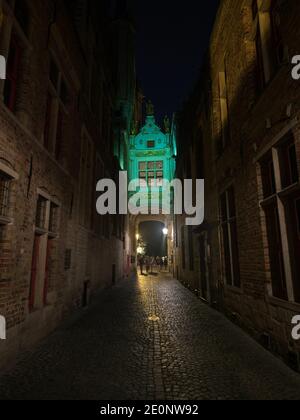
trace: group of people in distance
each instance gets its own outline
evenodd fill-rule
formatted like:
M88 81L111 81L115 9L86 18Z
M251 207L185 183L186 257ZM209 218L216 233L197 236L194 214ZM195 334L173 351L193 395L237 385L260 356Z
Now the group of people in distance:
M168 268L168 257L152 257L140 255L138 261L138 262L140 269L140 274L143 275L155 274L155 269L160 271L161 273L164 269L167 270Z

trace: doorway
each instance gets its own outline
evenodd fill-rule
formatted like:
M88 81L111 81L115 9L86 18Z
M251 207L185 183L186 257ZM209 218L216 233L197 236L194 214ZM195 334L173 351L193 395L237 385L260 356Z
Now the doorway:
M144 244L145 248L145 254L149 256L158 257L164 257L168 255L167 238L164 234L163 231L165 224L161 222L154 221L144 222L140 223L139 228L139 234Z

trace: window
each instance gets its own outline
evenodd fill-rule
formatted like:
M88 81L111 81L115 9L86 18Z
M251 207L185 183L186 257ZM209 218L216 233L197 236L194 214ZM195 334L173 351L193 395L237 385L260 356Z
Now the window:
M154 161L150 162L139 162L139 179L145 181L148 185L150 187L163 187L164 171L163 172L164 166L164 165L163 161Z
M47 305L47 297L51 282L51 278L53 266L53 261L52 256L54 251L55 239L57 237L59 229L59 212L60 206L50 200L39 193L37 201L35 224L35 233L33 247L30 284L29 289L29 310L32 311L43 306Z
M18 174L14 171L12 167L8 162L3 159L0 159L0 225L6 225L13 222L12 213L11 202L15 200L13 200L14 191L13 186L15 181L19 178Z
M283 300L290 300L300 303L300 286L299 282L300 274L300 263L299 259L300 251L300 234L299 236L300 216L300 197L299 174L296 151L296 145L293 137L290 133L270 151L260 162L260 169L263 191L263 198L261 205L264 212L264 222L266 226L267 236L267 243L269 254L270 269L272 282L272 295Z
M224 261L224 273L227 285L239 288L241 287L240 275L239 258L238 246L237 227L236 217L235 196L234 188L232 186L222 194L220 201L220 214L221 224L223 257Z
M291 259L291 265L293 281L293 287L294 301L300 304L300 263L299 259L300 253L300 192L295 192L287 197L285 202L286 220L288 232L288 237L290 249Z
M252 4L252 15L254 24L256 27L255 41L256 51L257 66L256 67L256 88L257 94L260 94L263 89L265 85L264 67L263 58L263 50L261 34L259 19L258 6L257 0L254 0Z
M46 224L47 212L48 200L41 196L39 196L38 199L37 203L36 216L36 220L35 224L38 229L44 230L47 228Z
M50 205L49 227L49 232L53 233L57 233L58 231L59 213L59 206L54 203L51 202Z
M57 119L56 137L55 144L54 157L55 155L56 160L59 160L61 156L62 147L63 135L63 124L64 114L61 108L59 108Z
M11 112L16 112L16 108L19 84L19 79L21 71L20 69L22 62L22 60L29 31L30 18L27 3L25 0L17 0L9 5L13 9L12 13L5 14L5 19L3 19L1 30L1 38L6 40L3 46L4 47L2 51L3 55L7 58L7 66L6 79L3 85L3 99L4 103Z
M272 154L273 153L269 153L264 159L261 163L261 167L262 181L264 198L267 198L275 194L276 194L275 176L273 159Z
M228 144L230 140L229 118L228 109L228 99L227 86L226 75L225 71L219 73L219 93L220 107L221 125L221 129L220 138L218 146L218 154L222 153Z
M51 57L49 72L49 84L47 97L44 132L44 147L58 160L60 160L62 151L63 131L64 121L66 117L66 112L70 99L69 90L61 72L54 59Z
M59 227L59 213L60 207L49 199L44 197L43 195L38 195L36 211L35 224L36 229L41 233L47 232L52 235L58 233Z
M257 89L259 93L274 75L279 65L283 63L285 58L285 49L282 41L280 23L280 14L279 3L277 0L273 0L267 5L257 0L253 0L252 5L252 10L253 20L256 32L255 40L257 57Z
M18 38L14 34L11 39L8 57L7 64L7 70L6 79L4 85L4 104L8 107L10 111L15 112L17 98L18 78L19 74L22 51Z
M285 59L285 48L282 41L281 26L281 22L279 4L278 0L272 0L271 5L270 13L271 21L271 36L272 40L273 60L273 67L275 72L277 67L283 63Z
M9 212L9 208L10 188L11 178L9 177L4 173L0 171L0 217L7 217Z
M275 201L264 207L265 214L267 223L267 233L269 245L269 252L271 269L273 296L286 300L288 297L287 293L286 280L284 266L283 252L280 227L279 216L278 208Z
M80 178L80 201L79 199L80 223L89 230L92 226L93 212L93 206L92 202L94 198L94 187L93 189L94 181L94 172L93 149L93 144L84 129L82 135L81 157Z
M293 137L286 142L285 141L281 147L280 145L279 152L280 161L282 180L282 184L283 188L287 188L293 184L298 183L299 179L299 176L297 162L296 147Z
M147 144L147 148L155 148L155 141L148 141Z

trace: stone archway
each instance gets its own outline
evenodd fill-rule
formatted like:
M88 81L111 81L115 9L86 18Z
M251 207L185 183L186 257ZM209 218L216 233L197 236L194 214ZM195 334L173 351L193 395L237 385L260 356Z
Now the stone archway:
M166 238L167 240L167 244L168 256L170 264L170 272L174 273L173 272L173 267L174 245L173 219L172 216L159 214L161 215L139 215L134 217L131 222L132 224L131 235L133 236L131 239L134 246L134 254L137 258L137 249L138 241L139 227L141 223L146 222L159 222L163 224L167 228L169 233Z

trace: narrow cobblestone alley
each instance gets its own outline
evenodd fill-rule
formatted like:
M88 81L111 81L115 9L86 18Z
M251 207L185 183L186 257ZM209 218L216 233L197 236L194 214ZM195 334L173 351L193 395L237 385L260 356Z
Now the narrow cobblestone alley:
M91 400L194 399L300 399L300 377L263 349L239 329L219 314L201 302L178 282L167 275L142 277L137 280L127 281L112 289L103 292L93 306L69 322L47 339L36 349L18 362L17 366L0 378L0 399L87 399Z

